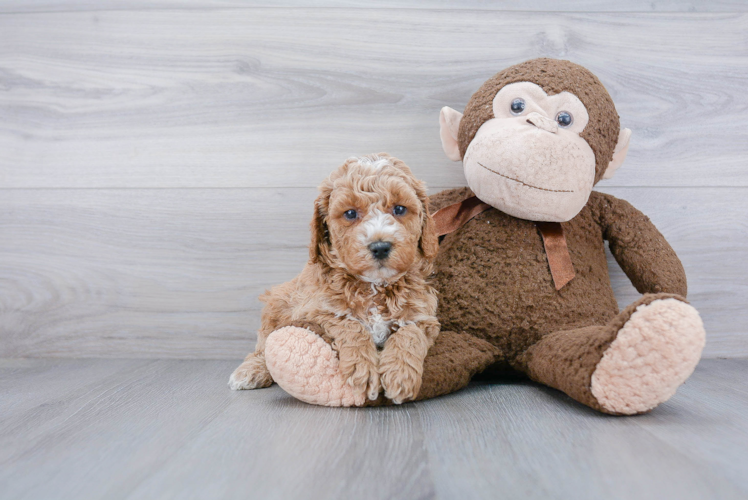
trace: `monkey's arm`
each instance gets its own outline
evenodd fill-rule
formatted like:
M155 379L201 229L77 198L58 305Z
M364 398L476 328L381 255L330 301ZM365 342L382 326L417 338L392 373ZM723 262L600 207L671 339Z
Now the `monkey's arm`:
M603 238L608 240L611 252L620 266L640 293L673 293L685 297L687 292L686 276L681 262L672 248L662 235L647 217L625 200L618 199L611 195L593 191L590 197L591 207L603 231Z

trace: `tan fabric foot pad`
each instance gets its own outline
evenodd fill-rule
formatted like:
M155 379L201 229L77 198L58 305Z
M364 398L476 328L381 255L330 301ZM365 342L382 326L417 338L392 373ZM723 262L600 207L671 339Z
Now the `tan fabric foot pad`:
M343 381L338 368L338 357L327 342L308 329L295 327L285 327L272 332L267 339L265 347L265 358L267 367L274 381L290 395L307 403L328 406L361 406L365 401L365 394L355 394L351 387Z
M692 306L675 299L663 299L639 306L619 332L616 338L607 349L592 375L591 391L604 410L613 413L629 415L648 411L670 398L681 384L690 376L699 361L705 342L705 331L698 313Z

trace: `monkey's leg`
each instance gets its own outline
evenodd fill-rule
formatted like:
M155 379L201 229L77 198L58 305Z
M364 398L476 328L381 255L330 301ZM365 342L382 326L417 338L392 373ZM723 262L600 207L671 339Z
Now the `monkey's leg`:
M454 392L467 386L473 376L500 360L500 353L499 349L487 342L465 333L460 334L450 331L441 331L434 344L429 350L424 362L424 369L421 388L415 400L419 401Z
M315 333L313 328L285 327L272 333L267 339L265 354L267 366L275 382L293 397L308 403L327 406L375 406L393 404L383 396L374 401L368 401L364 397L355 395L351 387L345 383L340 373L337 354L325 338ZM422 384L416 400L421 400L453 392L466 386L472 376L495 362L498 350L489 343L466 334L457 334L453 332L441 332L425 358Z
M648 411L670 398L693 371L700 358L705 341L705 333L698 312L679 296L664 294L647 294L629 306L605 326L591 326L574 330L556 332L546 335L518 358L518 364L532 379L562 391L576 400L605 413L629 415Z

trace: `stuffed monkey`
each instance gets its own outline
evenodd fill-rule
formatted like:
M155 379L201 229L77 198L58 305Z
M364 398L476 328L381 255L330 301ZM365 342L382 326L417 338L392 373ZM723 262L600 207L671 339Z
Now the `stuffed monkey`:
M435 220L442 236L433 282L439 293L438 317L442 331L426 357L419 400L452 392L466 386L472 376L487 369L517 371L538 382L557 389L589 407L610 414L634 414L648 411L672 396L698 364L706 337L698 312L686 302L686 276L677 255L648 218L624 200L592 190L597 181L611 177L626 156L631 131L620 128L618 114L606 89L589 70L565 60L536 59L507 68L485 82L469 101L463 114L445 106L440 116L442 146L449 159L462 162L469 188L447 190L430 197ZM268 365L279 384L300 399L318 404L345 405L346 384L336 372L335 357L325 342L297 329L286 338L268 339ZM620 312L610 283L604 241L609 241L610 252L643 297ZM290 363L294 349L329 360L311 368ZM390 403L381 397L369 405ZM337 388L334 397L322 386Z

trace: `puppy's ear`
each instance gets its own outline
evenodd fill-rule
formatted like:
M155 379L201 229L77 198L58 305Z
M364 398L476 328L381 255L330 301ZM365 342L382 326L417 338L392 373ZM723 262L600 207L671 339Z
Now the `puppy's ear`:
M439 244L434 221L429 212L429 200L424 186L421 186L421 190L417 190L418 195L423 207L423 219L419 244L420 249L425 259L432 262L436 257L438 252Z
M321 193L314 202L314 215L310 224L311 234L311 241L309 249L310 255L310 261L313 263L328 262L328 258L330 247L330 240L328 227L325 221L329 204L330 191L321 186Z
M421 240L418 242L425 259L432 261L436 258L439 246L435 228L435 224L432 217L428 213L424 213L424 222L422 228Z

